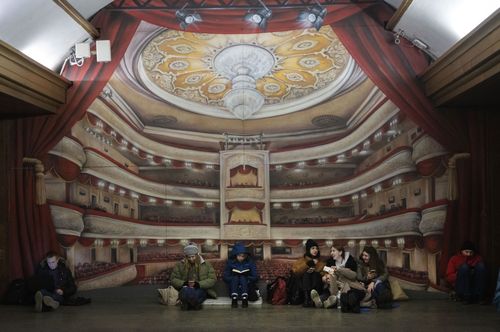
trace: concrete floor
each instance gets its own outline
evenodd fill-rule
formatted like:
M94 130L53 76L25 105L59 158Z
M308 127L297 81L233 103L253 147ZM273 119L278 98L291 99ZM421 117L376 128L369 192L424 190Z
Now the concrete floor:
M381 331L500 331L500 313L496 312L495 306L466 305L449 301L446 296L424 292L408 292L412 300L399 303L399 307L391 310L372 310L359 314L344 314L336 309L327 310L323 309L303 308L299 306L272 306L265 303L261 308L235 309L215 307L207 307L200 311L181 311L179 307L166 307L157 303L155 286L131 286L118 288L98 290L81 293L81 296L92 297L92 304L79 307L61 307L56 312L35 313L31 307L8 306L0 305L0 331L169 331L309 331L326 329L336 331Z

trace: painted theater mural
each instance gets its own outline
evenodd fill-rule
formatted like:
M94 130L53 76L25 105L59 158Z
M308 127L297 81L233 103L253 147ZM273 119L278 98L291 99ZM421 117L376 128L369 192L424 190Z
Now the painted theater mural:
M279 275L287 275L292 261L303 254L305 239L312 238L318 242L325 256L333 243L342 245L356 257L365 244L376 248L394 276L406 287L420 289L439 286L438 270L444 222L446 218L449 171L446 167L447 151L407 116L369 79L343 45L331 27L245 35L191 33L167 29L143 22L139 26L122 60L102 92L68 134L50 152L50 169L45 178L48 200L59 241L82 290L128 284L163 284L168 281L171 268L182 256L182 247L189 242L197 243L203 256L213 262L219 273L232 245L239 241L248 246L256 259L261 280L270 280Z

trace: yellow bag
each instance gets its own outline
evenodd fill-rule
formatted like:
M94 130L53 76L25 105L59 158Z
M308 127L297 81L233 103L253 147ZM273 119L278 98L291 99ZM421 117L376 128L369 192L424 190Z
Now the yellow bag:
M159 297L159 302L164 305L176 305L178 300L178 296L179 294L177 290L172 286L170 286L164 289L158 289Z

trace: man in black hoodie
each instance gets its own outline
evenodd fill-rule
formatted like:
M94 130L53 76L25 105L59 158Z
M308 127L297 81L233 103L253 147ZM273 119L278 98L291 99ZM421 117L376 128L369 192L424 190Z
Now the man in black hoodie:
M33 279L37 290L35 294L35 310L38 312L46 311L52 309L56 309L70 297L76 293L77 288L70 270L66 266L64 260L54 252L49 252L41 263L37 270Z

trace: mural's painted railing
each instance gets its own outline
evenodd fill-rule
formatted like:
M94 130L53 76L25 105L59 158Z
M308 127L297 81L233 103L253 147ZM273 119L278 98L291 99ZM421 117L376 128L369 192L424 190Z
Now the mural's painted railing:
M136 279L137 275L137 271L136 266L132 264L114 270L93 276L87 279L77 280L78 290L81 291L100 288L104 288L120 286L130 282Z
M280 189L271 191L271 202L303 201L313 199L317 200L343 196L356 193L366 188L382 182L395 176L415 171L415 165L412 160L411 155L411 148L407 147L398 150L382 163L368 172L364 172L349 180L343 182L320 187L289 190Z
M442 231L446 217L447 200L442 200L426 205L421 209L417 208L401 210L380 216L376 216L348 222L329 225L322 224L315 227L311 225L287 225L271 226L270 239L302 239L306 238L329 239L359 239L382 238L401 236L425 236L443 233ZM50 206L57 233L61 234L91 238L124 239L184 239L189 238L220 239L220 225L188 224L178 225L158 224L115 215L101 211L87 210L65 203L51 201Z

